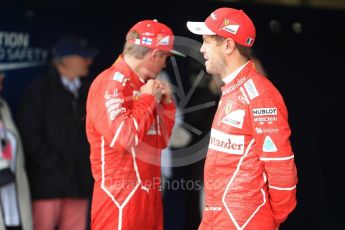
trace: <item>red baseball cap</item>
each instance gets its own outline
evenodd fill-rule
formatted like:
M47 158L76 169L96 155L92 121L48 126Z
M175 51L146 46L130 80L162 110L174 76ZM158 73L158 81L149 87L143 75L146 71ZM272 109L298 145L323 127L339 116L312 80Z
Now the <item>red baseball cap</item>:
M172 31L169 27L164 24L159 22L156 20L144 20L135 24L128 32L135 31L139 34L140 38L134 39L131 42L134 44L147 47L153 49L165 50L173 54L181 56L186 56L180 52L173 49L174 45L174 35Z
M226 38L232 38L235 42L239 44L247 47L251 47L254 43L256 32L255 27L251 19L247 16L243 10L239 10L231 8L220 8L211 13L211 15L203 22L194 22L188 21L187 26L190 31L195 34L202 35L217 35Z

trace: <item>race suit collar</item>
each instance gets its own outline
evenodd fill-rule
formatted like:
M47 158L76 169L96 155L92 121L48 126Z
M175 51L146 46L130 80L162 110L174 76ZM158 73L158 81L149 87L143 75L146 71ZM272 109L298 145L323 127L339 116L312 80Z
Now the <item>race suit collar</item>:
M247 62L239 67L234 71L226 77L223 80L223 82L226 84L224 85L231 83L231 82L241 71L249 62L248 60Z
M234 73L236 74L233 79L229 83L225 83L225 85L221 87L222 95L228 94L229 93L235 90L241 86L247 79L248 72L249 72L254 68L254 62L251 60L249 61L232 73L233 75ZM240 72L236 73L238 69L240 70L238 71ZM231 77L230 75L225 78Z
M123 57L123 55L119 55L119 56L113 65L114 66L116 66L116 69L126 76L127 76L130 78L130 82L139 88L146 83L134 72L124 60Z

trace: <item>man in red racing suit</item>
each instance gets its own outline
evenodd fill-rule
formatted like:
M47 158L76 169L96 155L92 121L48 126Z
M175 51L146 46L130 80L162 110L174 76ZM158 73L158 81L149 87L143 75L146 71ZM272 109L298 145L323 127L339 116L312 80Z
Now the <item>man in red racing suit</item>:
M157 44L147 47L143 41L148 37L141 37L144 33L150 35L152 40L162 32L171 36L172 34L170 28L156 21L146 20L137 24L130 30L123 53L112 66L101 73L94 81L90 89L87 102L87 115L86 120L88 140L91 146L91 161L92 171L95 181L92 205L91 222L92 229L110 230L119 229L163 229L162 206L160 187L160 150L166 147L174 124L175 106L171 99L171 93L163 81L154 80L164 66L170 50Z
M253 61L242 55L239 49L245 50L252 45L255 35L255 28L243 11L227 8L220 8L212 13L205 23L193 22L187 24L190 30L197 34L204 34L204 42L201 51L205 55L207 72L221 75L224 85L221 89L222 93L218 108L213 121L204 172L205 182L204 182L206 197L202 221L199 229L214 229L221 230L230 229L273 230L279 228L279 224L283 222L296 205L296 194L297 174L291 145L289 140L290 132L288 121L288 113L282 97L278 91L269 80L257 72ZM203 26L207 26L208 30L203 30ZM221 26L218 31L215 26ZM220 51L224 53L219 55Z

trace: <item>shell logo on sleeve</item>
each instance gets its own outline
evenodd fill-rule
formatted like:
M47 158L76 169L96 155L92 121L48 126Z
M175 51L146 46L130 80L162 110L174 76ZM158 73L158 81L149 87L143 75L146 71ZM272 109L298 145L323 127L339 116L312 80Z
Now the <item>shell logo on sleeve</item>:
M113 80L117 81L121 83L123 82L124 76L124 75L119 72L115 72L113 76Z

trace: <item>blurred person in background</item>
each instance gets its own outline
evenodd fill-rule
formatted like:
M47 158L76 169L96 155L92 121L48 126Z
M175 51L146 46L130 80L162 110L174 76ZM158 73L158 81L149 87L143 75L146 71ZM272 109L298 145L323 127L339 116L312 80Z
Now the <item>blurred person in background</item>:
M65 35L60 38L52 49L53 56L52 67L47 74L37 79L29 86L22 99L18 111L18 126L21 132L26 156L26 165L31 189L34 221L35 230L53 230L57 228L61 230L85 230L87 226L87 218L92 189L92 179L89 156L89 146L85 132L85 110L87 93L90 85L90 80L87 76L96 51L88 47L85 40L75 35Z
M288 113L283 98L273 84L256 70L254 62L249 57L251 47L254 43L256 33L254 24L244 11L230 8L218 8L203 22L187 22L188 29L194 34L203 35L203 43L200 50L206 60L205 64L207 72L221 78L224 84L221 88L222 93L217 111L214 117L204 171L205 199L205 206L201 223L199 229L250 229L271 230L278 229L281 223L285 221L296 205L297 170L294 161L294 156L289 138L291 133L288 122Z
M33 230L32 221L32 215L30 195L29 186L25 169L24 160L24 153L19 133L14 122L9 108L5 100L0 96L0 142L1 140L0 149L0 230ZM4 77L4 73L0 72L0 93L2 90Z

